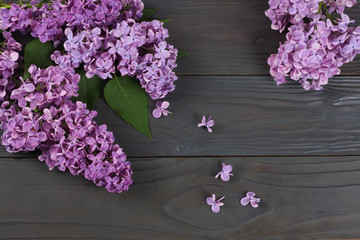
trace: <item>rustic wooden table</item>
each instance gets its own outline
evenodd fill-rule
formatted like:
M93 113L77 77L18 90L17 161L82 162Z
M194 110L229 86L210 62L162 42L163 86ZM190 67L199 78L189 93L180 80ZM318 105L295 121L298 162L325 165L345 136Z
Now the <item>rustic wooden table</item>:
M321 239L360 238L360 70L359 59L343 67L342 76L332 79L329 85L321 92L305 91L297 84L288 84L278 87L268 74L267 57L277 50L278 42L284 40L284 35L270 29L270 23L263 13L267 7L267 0L144 0L147 8L159 8L157 18L172 18L167 26L171 33L170 43L188 52L190 56L179 60L177 71L180 77L176 91L168 96L174 115L157 120L149 117L154 140L149 140L123 122L101 100L95 105L99 113L97 120L101 123L107 123L115 133L117 141L125 149L134 171L134 183L129 192L122 194L111 194L80 177L75 177L67 173L49 172L46 165L38 161L35 154L9 154L1 147L0 154L0 239L229 239ZM204 198L211 194L226 195L225 204L219 215L212 213ZM228 184L213 178L219 169L222 161L233 165L235 175ZM255 191L263 202L258 209L240 206L239 199L248 191ZM196 126L203 114L212 115L216 122L213 135ZM347 11L360 23L359 5Z

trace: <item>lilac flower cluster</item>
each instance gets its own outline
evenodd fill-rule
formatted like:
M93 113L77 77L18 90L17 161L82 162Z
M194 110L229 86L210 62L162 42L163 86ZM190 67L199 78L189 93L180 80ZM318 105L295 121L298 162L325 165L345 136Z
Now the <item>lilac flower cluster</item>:
M19 53L21 50L22 46L12 38L11 34L7 32L3 32L3 37L6 39L3 43L3 49L0 53L0 103L4 99L7 93L8 93L15 87L15 83L13 81L9 81L9 79L18 77L19 73L17 70L21 64L22 58Z
M265 12L265 15L270 18L272 23L271 28L275 30L283 31L289 23L296 25L300 25L304 24L304 19L314 19L318 15L322 13L321 9L323 5L327 7L327 14L330 14L335 11L340 14L344 12L345 7L351 7L356 4L356 0L296 0L269 0L268 3L270 8Z
M61 171L69 170L73 175L81 175L92 181L98 186L104 186L109 192L119 192L126 191L132 182L131 177L132 173L130 163L126 161L126 156L118 145L114 143L114 134L108 131L106 125L98 126L93 119L97 113L86 108L86 104L79 102L73 103L69 99L77 95L80 76L75 73L75 68L83 67L89 79L96 75L103 79L111 78L116 74L127 75L138 78L142 86L153 99L163 98L175 88L174 81L178 79L173 70L176 66L177 50L165 40L170 36L161 21L135 22L141 18L144 6L141 0L55 0L50 3L46 0L31 0L29 4L12 4L0 9L0 29L5 39L0 57L0 127L3 131L2 143L9 152L42 150L39 160L46 162L50 169L57 168ZM30 77L25 79L21 77L25 69L23 60L19 53L23 50L22 45L16 42L12 36L13 31L29 34L43 42L51 41L63 51L55 51L50 57L57 65L42 70L32 64L28 70Z
M118 71L122 76L127 75L138 78L142 86L153 100L164 98L167 94L175 89L174 81L178 79L173 70L177 66L176 62L178 50L165 41L170 36L161 21L141 22L135 22L141 17L144 6L141 0L102 0L98 1L70 0L63 1L55 0L50 4L39 4L39 1L32 1L33 6L28 8L12 4L10 9L0 9L0 29L12 32L19 31L25 34L30 32L33 37L39 38L41 42L53 41L55 45L64 44L65 55L58 52L53 53L52 59L59 65L77 68L83 65L88 78L98 75L102 79L112 78Z
M43 110L42 120L43 128L47 130L48 138L48 143L40 146L42 153L39 157L39 161L45 161L51 171L55 166L61 171L69 170L74 175L82 175L87 179L92 181L98 186L105 186L108 191L120 193L128 190L129 186L132 182L131 177L132 173L130 163L126 161L126 155L118 145L114 143L114 137L112 132L107 131L106 125L98 126L93 119L97 114L95 111L90 111L86 109L86 104L80 102L74 103L67 99L59 108L52 106Z
M31 1L32 7L24 5L11 4L11 8L7 9L0 9L0 29L12 32L16 31L20 31L25 34L30 32L32 36L39 38L43 42L52 41L56 44L60 43L63 37L63 32L62 27L66 26L74 29L79 29L109 26L116 26L117 22L130 18L138 20L142 15L142 11L144 6L141 0L103 0L99 1L91 0L87 1L83 0L69 0L63 1L59 0L55 0L50 4L43 4L39 1Z
M97 113L86 109L86 104L79 102L74 103L70 101L71 97L77 96L78 86L80 75L76 74L73 68L58 66L51 66L46 69L40 69L32 64L28 70L30 77L26 79L19 77L17 71L21 61L17 51L21 50L21 45L11 38L8 33L4 33L6 40L0 60L1 75L4 80L0 111L1 130L3 130L2 143L9 152L33 151L39 148L42 152L38 160L45 161L51 170L56 167L61 171L69 170L74 175L82 175L87 179L92 181L98 186L104 186L110 192L118 192L127 191L132 182L131 177L132 173L130 163L126 161L126 156L120 147L114 143L114 134L108 131L106 125L98 126L93 119Z
M178 79L173 70L176 66L177 50L171 45L164 40L170 35L161 22L157 21L136 23L132 18L117 24L116 28L111 30L107 29L94 28L92 31L86 30L74 32L69 27L64 31L67 38L64 44L66 54L62 55L60 51L56 51L51 57L55 63L63 66L78 68L82 63L86 72L86 76L90 78L97 75L103 79L111 78L118 70L122 76L128 75L139 79L142 86L153 99L157 99L164 98L167 94L175 89L174 81Z
M278 48L278 53L270 56L268 60L270 67L270 73L278 84L286 83L288 77L302 84L303 88L307 90L311 89L322 90L322 86L328 84L328 79L340 74L342 65L351 61L360 53L360 27L352 27L351 24L355 22L348 17L344 12L344 7L351 7L357 2L354 0L330 0L326 1L314 0L307 1L297 0L287 0L277 1L269 0L270 9L266 11L266 15L272 20L272 29L282 32L289 23L294 24L288 27L288 32L286 35L286 41Z

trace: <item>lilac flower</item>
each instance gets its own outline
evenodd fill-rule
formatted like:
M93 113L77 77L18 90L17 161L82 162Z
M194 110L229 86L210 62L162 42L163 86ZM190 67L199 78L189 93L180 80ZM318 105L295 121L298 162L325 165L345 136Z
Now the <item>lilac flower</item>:
M211 116L210 115L206 121L206 117L204 116L203 115L201 123L198 124L198 127L206 127L208 131L209 132L211 133L213 131L211 127L213 127L215 123L215 121L213 120L211 120Z
M177 67L176 61L178 51L165 40L170 36L160 21L135 22L141 18L144 6L141 0L102 0L98 1L54 0L49 4L31 0L31 7L12 4L9 9L0 9L0 25L5 41L0 56L0 126L3 131L2 142L9 152L42 150L39 160L45 162L50 170L57 168L61 171L69 170L72 175L81 175L94 182L98 186L103 186L110 192L119 192L126 191L131 183L131 164L126 161L126 155L114 141L113 133L107 131L106 125L98 126L93 119L97 113L87 109L86 105L80 102L72 103L70 99L77 96L78 86L81 77L74 70L83 65L87 78L96 75L103 79L112 78L118 70L120 74L137 78L142 86L152 99L161 99L176 88L174 83L178 78L173 70ZM26 34L30 34L43 42L52 41L55 46L63 44L64 52L56 51L49 57L58 65L42 69L32 65L28 70L31 76L24 80L21 76L23 72L23 59L19 53L23 50L21 45L12 37L12 33L17 31ZM154 116L168 115L169 102L162 102L154 111Z
M154 118L160 118L161 116L162 115L167 116L167 115L172 113L167 110L166 110L169 106L170 105L168 101L163 101L165 102L158 101L156 104L156 109L153 110L153 114L152 112Z
M241 205L244 206L248 205L250 203L253 208L257 208L258 207L258 203L259 203L261 199L259 198L255 198L255 196L256 194L252 192L248 192L245 197L240 200Z
M221 171L214 177L217 178L220 176L222 180L226 182L230 180L230 176L233 176L232 172L231 174L232 168L232 166L231 165L227 165L224 163L222 163L222 171Z
M313 89L318 90L322 90L324 85L328 84L328 79L340 74L340 69L342 65L353 60L356 55L360 53L360 28L351 27L350 24L355 23L347 15L343 13L345 7L351 7L357 2L354 0L341 0L337 1L329 0L324 1L314 0L303 1L299 0L269 0L269 9L264 13L269 17L272 22L272 29L282 31L291 23L289 27L285 42L278 48L278 53L270 56L268 60L270 67L270 73L274 78L278 85L285 83L289 78L300 83L305 90Z
M224 205L223 201L222 203L221 201L226 197L224 196L222 197L217 200L216 201L216 197L215 194L212 194L212 197L207 197L206 200L207 204L211 206L211 210L215 213L219 213L220 211L220 207Z
M114 137L112 133L107 131L106 125L98 126L93 119L97 113L86 109L86 105L80 102L74 103L68 100L61 105L58 109L51 107L47 111L51 117L47 117L43 122L43 127L47 132L51 144L44 144L40 146L42 153L39 157L39 161L45 161L50 169L57 168L62 171L68 170L74 175L82 175L89 180L93 181L97 186L104 186L110 192L115 192L120 193L123 191L127 191L129 186L132 182L131 177L132 173L130 163L126 161L126 156L118 145L114 144ZM49 128L46 126L53 126Z

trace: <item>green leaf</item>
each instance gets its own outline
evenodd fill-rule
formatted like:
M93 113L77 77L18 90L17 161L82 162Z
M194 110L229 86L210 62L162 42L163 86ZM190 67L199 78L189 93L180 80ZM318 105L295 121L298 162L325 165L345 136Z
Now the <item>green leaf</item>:
M190 55L186 52L180 49L178 51L178 58L185 56L189 56Z
M29 68L31 64L35 64L38 68L40 68L44 69L54 64L50 58L50 56L55 50L55 48L51 42L42 43L39 39L35 39L27 44L25 48L24 58L25 68L24 78L28 78L30 75L28 72L28 68Z
M147 21L151 20L151 17L159 10L157 9L145 9L144 8L142 17L139 21L139 22L143 21Z
M163 22L164 26L165 25L171 20L169 19L163 19L158 21Z
M145 91L136 79L127 76L123 77L117 76L113 76L115 77L106 84L104 91L104 95L107 102L112 109L121 117L142 133L152 139L151 133L149 128L148 117L148 104L147 95Z
M99 97L102 89L103 83L104 82L101 78L96 75L90 79L86 77L85 73L87 73L82 69L76 72L81 76L79 84L78 83L79 88L78 93L80 95L72 100L77 101L81 101L87 104L88 109L92 110L94 105L94 104Z

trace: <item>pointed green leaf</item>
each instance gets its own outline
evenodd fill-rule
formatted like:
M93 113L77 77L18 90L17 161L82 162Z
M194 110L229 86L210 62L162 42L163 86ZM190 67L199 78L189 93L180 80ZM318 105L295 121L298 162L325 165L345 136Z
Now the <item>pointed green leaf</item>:
M190 55L186 52L180 49L178 51L178 58L185 56L189 56Z
M50 42L42 43L39 39L35 39L27 44L25 48L24 58L25 68L24 78L26 78L30 76L28 72L28 68L29 68L31 64L35 64L38 68L40 68L44 69L54 64L50 58L50 55L55 51L55 47L54 47L52 42Z
M139 21L139 22L143 21L147 21L151 20L151 17L159 10L157 9L144 9L143 12L143 14L140 20Z
M78 83L79 88L78 92L79 96L75 98L74 97L74 101L81 101L87 104L88 109L92 110L94 105L94 104L99 97L103 86L103 82L104 82L101 78L96 75L92 78L87 78L85 74L86 72L82 69L76 72L81 76L79 84Z
M136 79L129 77L113 76L115 77L106 84L104 91L104 95L107 102L112 109L117 112L117 114L134 127L139 131L150 138L152 138L151 133L149 128L148 117L148 104L147 95L145 91Z
M165 25L171 20L169 19L163 19L158 21L163 22L164 26Z

